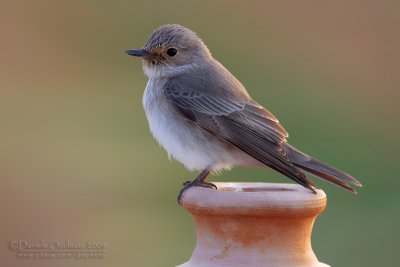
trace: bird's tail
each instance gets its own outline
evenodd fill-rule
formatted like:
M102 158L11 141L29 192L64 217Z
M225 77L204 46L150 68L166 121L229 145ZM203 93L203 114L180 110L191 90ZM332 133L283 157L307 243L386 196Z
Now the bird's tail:
M288 144L287 145L287 149L290 159L294 165L307 172L341 187L355 194L357 193L348 183L352 184L356 186L361 187L362 186L360 182L350 175L338 169L321 162L305 154Z

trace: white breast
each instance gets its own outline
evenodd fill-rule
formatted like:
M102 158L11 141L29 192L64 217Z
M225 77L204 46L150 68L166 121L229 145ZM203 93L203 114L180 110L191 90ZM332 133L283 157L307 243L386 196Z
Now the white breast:
M167 151L170 158L173 157L183 164L190 170L201 170L211 166L215 170L230 168L237 161L237 157L231 147L221 141L214 136L199 128L191 122L184 118L183 115L176 110L165 96L162 91L165 81L164 79L150 79L146 87L143 98L143 105L149 124L151 132L162 147Z

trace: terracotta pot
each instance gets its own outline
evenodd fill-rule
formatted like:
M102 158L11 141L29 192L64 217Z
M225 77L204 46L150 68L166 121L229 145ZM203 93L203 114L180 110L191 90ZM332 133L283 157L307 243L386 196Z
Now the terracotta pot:
M297 184L245 183L215 183L219 190L215 190L197 187L191 188L184 193L183 200L183 207L190 212L194 219L197 235L197 244L189 261L177 267L208 267L227 266L234 267L293 266L316 267L329 266L318 261L312 249L310 240L313 223L316 217L326 206L326 194L320 189L316 195Z

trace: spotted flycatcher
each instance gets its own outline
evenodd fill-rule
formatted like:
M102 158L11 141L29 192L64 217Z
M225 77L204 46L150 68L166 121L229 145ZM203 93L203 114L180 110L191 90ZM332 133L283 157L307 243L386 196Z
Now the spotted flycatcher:
M144 93L143 104L152 134L169 155L183 164L190 170L201 170L200 174L192 181L185 183L178 197L180 203L185 189L195 186L216 188L214 184L204 181L209 173L237 166L268 166L314 192L316 187L306 176L305 171L355 193L356 192L348 183L361 187L361 183L347 173L323 163L303 153L287 143L288 134L274 115L251 98L245 88L223 65L213 58L205 43L192 31L180 25L162 25L154 31L142 48L126 51L127 54L143 59L143 69L149 79Z

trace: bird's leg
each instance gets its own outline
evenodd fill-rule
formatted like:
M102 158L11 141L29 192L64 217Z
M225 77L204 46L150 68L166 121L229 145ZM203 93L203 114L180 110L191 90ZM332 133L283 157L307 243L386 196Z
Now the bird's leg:
M184 192L188 189L195 186L203 187L213 189L217 189L217 187L213 184L209 182L205 182L206 177L210 174L210 169L208 168L206 169L205 169L192 181L187 181L183 183L183 187L180 192L178 196L178 200L179 204L182 204L182 197Z

